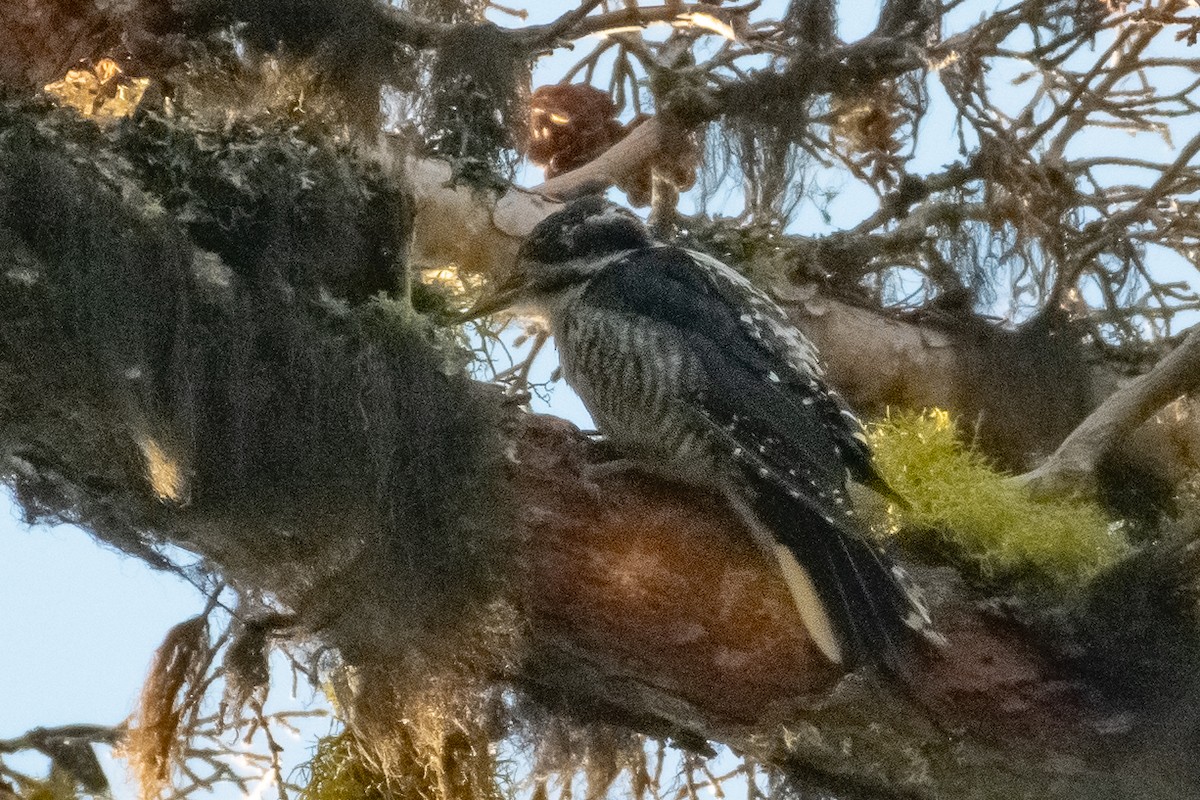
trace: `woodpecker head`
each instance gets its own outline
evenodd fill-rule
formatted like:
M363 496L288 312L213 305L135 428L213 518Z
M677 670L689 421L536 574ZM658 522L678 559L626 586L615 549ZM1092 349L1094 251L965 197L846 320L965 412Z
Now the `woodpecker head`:
M602 196L589 196L574 201L541 221L533 230L520 248L514 268L494 291L461 316L461 320L472 319L501 309L543 306L561 292L587 281L594 273L608 264L611 256L624 252L650 246L654 243L649 231L641 220L631 212L607 201Z
M653 243L649 231L639 218L630 211L607 201L599 195L591 195L575 200L539 223L526 239L518 254L518 267L535 272L541 267L562 266L569 262L580 262L578 266L583 269L588 263L600 264L607 255L648 246Z

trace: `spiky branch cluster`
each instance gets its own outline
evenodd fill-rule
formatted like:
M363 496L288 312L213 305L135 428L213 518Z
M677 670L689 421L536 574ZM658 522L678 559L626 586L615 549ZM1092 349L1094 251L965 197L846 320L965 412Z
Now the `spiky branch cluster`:
M797 278L827 281L870 302L919 307L941 299L1019 320L1060 309L1088 322L1098 344L1139 346L1171 333L1174 316L1197 308L1199 299L1187 285L1198 251L1194 194L1200 182L1196 156L1200 142L1181 122L1195 113L1197 57L1184 44L1194 23L1183 14L1185 2L1108 5L1101 3L1016 3L981 18L968 18L963 1L945 5L889 3L871 34L848 44L835 39L834 4L794 2L782 20L762 19L753 6L722 5L713 10L713 24L679 24L692 7L672 18L679 26L666 41L652 41L629 31L606 36L566 74L591 79L602 52L613 52L608 89L635 111L653 107L670 122L714 120L719 144L709 155L700 203L719 191L722 164L741 172L743 212L740 218L782 227L806 195L817 203L832 170L840 170L878 195L878 207L827 238L779 240L775 246ZM958 133L943 170L923 173L910 167L922 137L942 148L951 119ZM658 6L639 10L645 24L666 14ZM1147 155L1128 153L1132 141Z

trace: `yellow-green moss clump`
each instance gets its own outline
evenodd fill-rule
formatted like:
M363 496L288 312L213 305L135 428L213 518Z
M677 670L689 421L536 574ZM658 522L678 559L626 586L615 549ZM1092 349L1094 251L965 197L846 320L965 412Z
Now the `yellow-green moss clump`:
M364 761L352 736L346 732L337 735L325 737L319 740L312 759L308 764L309 780L300 795L300 800L385 800L388 796L386 778L377 772Z
M912 505L892 525L895 535L909 545L933 547L988 582L1021 580L1063 588L1082 583L1131 551L1125 536L1096 503L1078 497L1035 502L1024 489L961 441L954 423L946 411L934 410L919 414L892 415L868 428L878 468L891 486Z

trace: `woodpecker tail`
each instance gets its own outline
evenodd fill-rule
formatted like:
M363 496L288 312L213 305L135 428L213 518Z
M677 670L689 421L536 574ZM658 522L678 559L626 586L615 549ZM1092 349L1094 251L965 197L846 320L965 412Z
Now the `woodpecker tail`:
M751 500L751 511L758 525L771 537L770 546L779 563L793 599L815 643L829 659L850 669L864 665L880 665L894 674L905 674L916 634L930 625L928 615L922 603L905 584L903 571L893 565L860 532L853 517L839 508L836 513L819 509L805 499L792 497L784 488L759 483Z

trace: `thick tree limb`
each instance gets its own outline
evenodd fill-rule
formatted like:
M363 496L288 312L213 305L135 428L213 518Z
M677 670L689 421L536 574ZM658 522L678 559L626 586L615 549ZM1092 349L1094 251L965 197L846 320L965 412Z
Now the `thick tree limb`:
M589 191L601 191L610 186L621 184L626 178L645 171L646 165L659 155L662 150L670 146L670 136L687 134L671 130L657 118L652 118L634 129L623 139L586 165L550 179L535 187L531 191L551 199L565 200Z
M776 297L821 351L831 380L857 410L868 416L884 415L890 409L944 408L976 432L976 444L1013 471L1024 471L1059 446L1101 398L1111 394L1118 378L1114 372L1086 367L1082 351L1067 365L1055 359L1072 357L1070 352L1045 351L1046 343L1063 342L1063 336L1041 337L1035 329L1024 334L1000 331L981 323L966 325L953 317L906 317L861 307L825 294L815 286L781 283L774 288ZM419 209L415 260L432 268L454 263L474 274L497 275L510 268L522 236L558 206L541 195L569 194L581 187L594 186L639 158L652 158L650 137L630 142L650 121L592 163L544 183L530 192L515 188L492 202L466 187L449 190L449 168L432 161L411 162L411 172ZM1141 427L1124 452L1134 464L1174 485L1200 466L1200 417L1186 404L1177 413Z
M1046 654L1045 639L1066 648L1050 629L1020 627L988 608L948 570L919 569L949 647L922 655L907 691L866 675L843 680L812 648L771 568L762 562L728 509L690 490L628 475L590 484L579 468L593 457L591 445L571 427L550 419L515 416L506 435L515 457L506 480L514 505L521 606L528 612L528 647L501 677L532 696L575 717L596 718L699 747L714 740L847 796L1104 798L1129 796L1148 784L1166 742L1191 735L1194 718L1170 719L1146 750L1140 738L1157 708L1117 706L1091 676ZM13 304L4 323L0 354L19 384L32 377L61 414L0 420L1 469L47 512L77 521L108 542L152 558L145 532L200 553L233 582L298 611L310 635L341 650L353 664L381 665L402 657L411 636L391 575L371 571L383 524L359 487L293 504L270 496L258 498L254 512L210 502L179 508L148 493L130 430L142 422L116 401L96 414L96 395L53 391L89 366L81 351L40 352L35 305ZM990 393L979 393L977 365L993 350L979 330L889 317L825 297L807 287L786 286L783 300L825 352L833 378L860 409L943 405L970 419L997 412ZM509 265L521 237L554 207L546 199L515 191L497 201L468 188L450 189L448 168L415 161L409 170L417 199L416 258L430 267L454 263L468 272L495 275ZM558 198L619 181L670 144L659 121L653 119L591 165L538 187L539 194ZM912 50L873 41L826 64L814 92L909 69L918 63ZM1026 420L1042 417L1035 402L1054 402L1016 370L1014 381L989 378ZM12 247L1 278L12 297L23 297L24 256ZM1183 769L1162 778L1163 797L1181 797L1193 785L1194 765L1184 757ZM1141 421L1147 400L1120 399L1114 428L1123 433ZM1053 447L1065 432L1060 426L1019 442L1017 452ZM213 301L191 298L182 306L212 310Z
M938 626L951 644L925 654L914 672L916 707L894 686L853 678L829 692L839 680L805 635L781 585L726 507L701 494L630 475L602 480L596 488L581 479L581 467L590 459L588 443L570 426L545 417L527 417L518 428L518 461L513 470L528 537L524 585L533 617L533 651L521 681L543 701L583 714L692 742L718 740L769 763L783 761L883 797L1084 797L1105 781L1106 767L1089 759L1108 745L1095 728L1105 715L1016 626L979 610L965 586L948 570L919 571L931 594ZM1062 782L1065 763L1072 763L1074 786L1042 789ZM782 740L763 733L772 729L785 731Z

